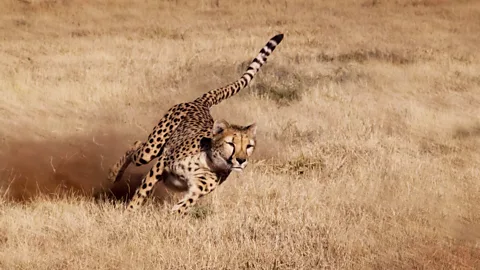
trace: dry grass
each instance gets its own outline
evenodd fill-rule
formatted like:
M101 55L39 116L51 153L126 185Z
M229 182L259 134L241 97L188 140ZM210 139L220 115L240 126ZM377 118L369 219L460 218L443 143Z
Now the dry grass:
M203 0L199 1L101 1L7 0L0 3L0 119L1 143L0 158L0 269L250 269L475 269L480 267L480 86L478 45L480 41L480 5L479 1L417 0L378 1L374 0L310 1ZM140 212L128 215L122 211L122 204L107 202L102 198L126 198L147 168L130 168L124 181L113 187L105 181L107 170L135 139L144 139L166 109L237 78L247 62L274 33L285 32L286 37L248 89L212 110L213 116L241 124L257 121L260 130L258 152L244 174L232 176L220 189L204 199L186 220L166 214L179 195L158 186L155 199Z

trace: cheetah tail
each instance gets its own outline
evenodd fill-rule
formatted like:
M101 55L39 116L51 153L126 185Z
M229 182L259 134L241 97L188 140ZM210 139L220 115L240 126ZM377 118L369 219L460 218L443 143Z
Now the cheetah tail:
M210 107L218 104L224 100L229 98L237 93L248 85L255 75L259 70L266 62L268 57L275 49L278 45L283 39L284 35L282 34L278 34L270 39L265 46L261 49L259 53L253 60L250 64L247 69L244 73L238 80L223 87L212 90L199 97L196 101L205 104Z

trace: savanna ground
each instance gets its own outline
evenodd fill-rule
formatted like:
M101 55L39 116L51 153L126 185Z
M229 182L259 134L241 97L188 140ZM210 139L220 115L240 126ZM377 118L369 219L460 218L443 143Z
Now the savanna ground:
M90 1L4 0L0 5L0 187L0 269L369 269L469 269L480 268L480 55L480 5L478 1L405 0L283 1L229 0L175 1ZM149 166L129 168L123 181L114 186L106 182L107 170L135 139L144 139L169 106L193 99L207 90L234 81L270 37L284 31L285 38L247 90L212 109L213 116L240 124L259 123L258 148L244 174L234 174L219 189L203 199L188 218L180 219L167 212L180 195L159 185L152 200L139 213L124 214L122 200L129 195Z

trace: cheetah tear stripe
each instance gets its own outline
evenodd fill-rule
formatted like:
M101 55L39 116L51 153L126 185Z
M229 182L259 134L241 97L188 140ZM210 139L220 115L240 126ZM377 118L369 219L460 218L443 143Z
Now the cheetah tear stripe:
M194 101L200 102L210 107L218 104L224 100L229 98L236 94L248 85L255 75L259 70L266 62L268 57L275 49L280 43L283 39L284 35L282 34L278 34L270 39L265 46L261 49L259 53L253 60L243 75L236 81L224 87L215 89L210 91L206 93Z

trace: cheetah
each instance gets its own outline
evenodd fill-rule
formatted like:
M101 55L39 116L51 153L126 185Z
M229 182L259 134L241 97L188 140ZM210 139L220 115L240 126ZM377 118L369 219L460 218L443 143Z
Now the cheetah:
M127 210L131 211L140 208L158 181L163 181L187 192L185 196L171 209L172 213L186 214L189 208L196 204L199 198L208 194L224 182L232 171L243 171L248 163L247 159L252 155L256 142L256 123L244 126L231 124L222 119L214 121L210 113L210 108L224 100L231 97L247 86L254 76L266 62L268 57L282 40L284 35L278 34L271 38L254 59L240 78L234 82L222 87L210 91L190 102L176 104L167 111L145 141L136 141L117 162L109 169L108 180L115 183L121 178L125 170L132 162L137 166L145 165L154 159L158 158L155 164L145 176L127 206Z

